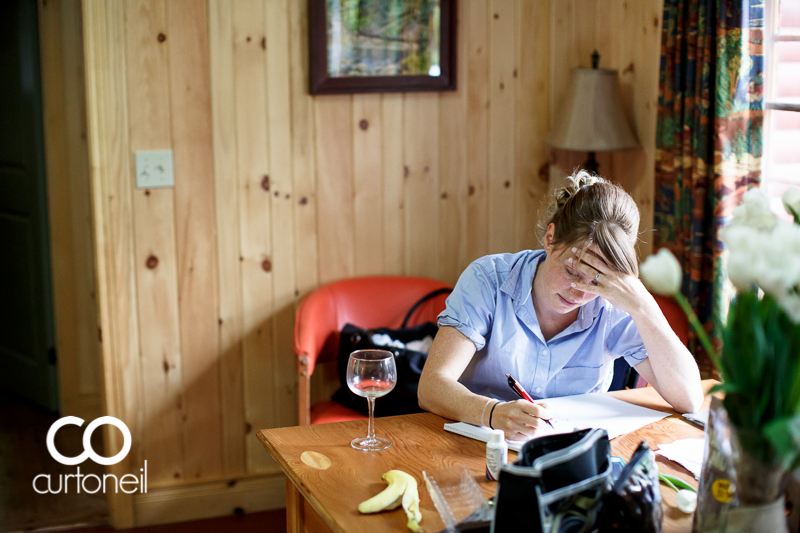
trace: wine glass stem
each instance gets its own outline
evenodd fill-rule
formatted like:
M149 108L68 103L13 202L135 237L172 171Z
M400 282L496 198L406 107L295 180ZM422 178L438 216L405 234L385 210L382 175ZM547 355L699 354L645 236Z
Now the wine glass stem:
M372 397L368 397L369 420L368 423L368 434L367 438L370 440L375 440L374 423L374 410L375 398Z

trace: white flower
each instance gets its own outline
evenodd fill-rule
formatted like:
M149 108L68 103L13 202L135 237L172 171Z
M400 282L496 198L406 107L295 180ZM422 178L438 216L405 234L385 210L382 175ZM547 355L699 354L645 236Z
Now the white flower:
M796 216L800 215L800 188L792 187L783 194L782 199L783 204L789 214L793 216Z
M645 284L655 293L663 295L671 295L679 292L682 280L682 274L680 264L673 254L667 248L662 248L657 253L647 258L640 266L640 275Z
M684 513L689 514L693 513L696 509L698 496L696 492L684 489L678 491L676 498L677 507Z
M770 200L768 192L765 187L756 188L754 187L745 192L743 196L743 203L734 209L731 225L735 226L744 225L760 229L770 229L777 223L777 218L775 214L771 212L769 206Z
M785 294L778 297L778 302L781 307L795 324L800 324L800 295L796 294Z

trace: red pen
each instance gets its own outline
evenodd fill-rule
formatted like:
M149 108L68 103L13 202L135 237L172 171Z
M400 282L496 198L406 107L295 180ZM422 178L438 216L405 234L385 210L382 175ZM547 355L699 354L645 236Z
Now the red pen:
M528 401L535 404L536 403L534 400L518 381L509 374L504 374L507 378L509 386L519 397ZM544 421L552 428L555 428L550 420L537 417Z

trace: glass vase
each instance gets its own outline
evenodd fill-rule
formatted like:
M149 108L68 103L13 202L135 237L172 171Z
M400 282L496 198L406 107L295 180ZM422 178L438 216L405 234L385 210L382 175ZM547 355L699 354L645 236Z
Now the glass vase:
M733 426L721 399L712 397L705 437L704 462L698 489L698 505L694 516L693 533L732 533L762 531L773 533L787 533L784 496L785 469L776 461L768 462L747 452L757 446L770 446L761 436Z

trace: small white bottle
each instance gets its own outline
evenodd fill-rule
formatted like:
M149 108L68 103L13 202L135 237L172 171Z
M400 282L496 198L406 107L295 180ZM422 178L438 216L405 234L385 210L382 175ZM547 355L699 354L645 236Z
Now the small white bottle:
M507 464L508 449L503 430L497 429L492 429L486 447L486 475L487 479L497 481L499 476L502 465Z

